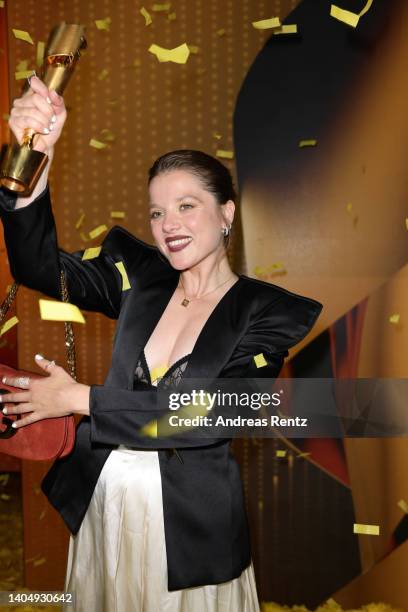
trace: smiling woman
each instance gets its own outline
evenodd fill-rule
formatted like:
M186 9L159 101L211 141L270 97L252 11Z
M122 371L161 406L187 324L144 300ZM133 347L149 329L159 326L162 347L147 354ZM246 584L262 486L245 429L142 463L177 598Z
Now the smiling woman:
M70 254L59 248L47 181L49 164L31 196L16 199L0 189L0 209L12 273L16 281L58 299L60 272L64 271L71 302L81 308L102 313L117 321L111 368L104 385L88 385L69 380L61 366L47 366L50 376L24 392L24 398L12 397L16 410L28 408L41 419L76 412L85 415L77 427L73 454L55 462L42 483L42 489L71 531L65 590L75 593L75 610L102 612L114 610L153 612L168 610L183 612L259 612L242 483L238 466L230 450L230 439L207 436L200 438L186 431L165 436L155 434L158 419L170 413L158 400L158 389L180 389L189 379L246 378L277 377L290 348L306 336L323 308L320 302L236 273L229 266L225 247L234 217L235 194L230 173L219 161L200 151L184 150L165 154L155 162L149 174L150 217L155 246L148 245L117 225L105 237L98 257L83 260L84 250ZM55 97L37 77L31 79L31 91L14 103L9 124L20 143L24 128L41 124L49 131L37 139L38 146L51 157L66 118L64 99ZM123 291L120 261L127 272L130 288ZM225 418L234 414L234 407L225 407L218 411Z

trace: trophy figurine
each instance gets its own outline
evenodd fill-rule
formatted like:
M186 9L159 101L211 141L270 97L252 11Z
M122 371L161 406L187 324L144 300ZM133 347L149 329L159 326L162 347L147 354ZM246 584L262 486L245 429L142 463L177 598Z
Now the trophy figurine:
M62 95L80 56L80 51L86 48L86 41L84 35L84 25L60 23L51 31L45 51L43 72L40 76L49 89L54 89L58 94ZM29 195L34 188L48 160L47 155L33 149L36 133L33 129L26 128L21 145L15 143L9 146L4 157L0 172L0 182L2 186L21 195Z

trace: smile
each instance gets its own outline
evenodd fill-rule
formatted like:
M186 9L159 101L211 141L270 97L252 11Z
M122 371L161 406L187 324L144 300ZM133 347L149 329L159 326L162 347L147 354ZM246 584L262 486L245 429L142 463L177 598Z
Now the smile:
M172 252L179 251L186 247L192 240L191 236L186 238L178 239L167 241L167 245L170 251Z

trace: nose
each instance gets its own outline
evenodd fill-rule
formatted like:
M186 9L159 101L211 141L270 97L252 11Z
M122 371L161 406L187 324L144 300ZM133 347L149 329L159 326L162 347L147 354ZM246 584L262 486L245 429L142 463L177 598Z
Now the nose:
M170 233L168 234L174 233L174 231L180 228L180 221L176 213L167 211L164 217L164 220L162 224L162 229L164 233Z

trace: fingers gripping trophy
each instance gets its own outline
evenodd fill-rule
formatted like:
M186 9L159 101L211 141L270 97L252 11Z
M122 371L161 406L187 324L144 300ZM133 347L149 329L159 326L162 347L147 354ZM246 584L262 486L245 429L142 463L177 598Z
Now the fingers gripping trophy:
M22 196L29 195L33 190L48 161L48 156L41 148L39 141L39 134L49 134L54 127L57 117L53 114L50 118L50 126L46 127L32 115L30 121L35 127L24 126L24 106L25 96L18 101L19 106L13 109L15 122L21 129L21 139L9 146L3 160L0 171L0 181L2 186ZM41 78L43 82L50 92L54 99L47 100L49 104L44 100L39 99L39 104L45 104L44 111L51 112L51 102L58 105L58 99L63 93L72 75L82 50L86 48L86 41L84 35L84 25L60 23L51 31L45 51L43 72ZM27 96L38 95L30 91Z

